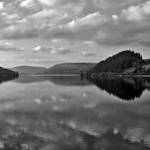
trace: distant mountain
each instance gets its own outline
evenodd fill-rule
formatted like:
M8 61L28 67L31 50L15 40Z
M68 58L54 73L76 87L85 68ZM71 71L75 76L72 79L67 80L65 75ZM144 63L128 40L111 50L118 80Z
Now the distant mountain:
M19 66L17 67L11 68L12 71L15 71L19 73L20 74L37 74L45 71L47 68L43 67L29 66Z
M95 66L95 63L62 63L64 64L59 64L55 65L52 67L48 69L44 72L42 73L47 74L80 74L81 70L83 72L85 72Z
M115 55L112 55L114 56L108 58L105 60L100 62L89 71L89 72L94 73L108 72L115 73L123 73L125 70L133 67L136 68L139 66L137 65L144 63L144 59L143 61L142 57L140 53L136 53L133 51L128 50L120 52ZM134 70L135 72L138 70Z

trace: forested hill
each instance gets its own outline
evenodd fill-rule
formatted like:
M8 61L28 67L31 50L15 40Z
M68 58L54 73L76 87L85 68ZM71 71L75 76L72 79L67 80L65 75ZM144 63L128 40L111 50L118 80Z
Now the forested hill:
M122 73L127 69L132 67L136 67L136 65L144 62L144 60L142 58L141 54L139 53L134 52L134 51L127 50L125 51L120 52L115 55L112 55L114 56L108 58L105 60L100 62L89 71L90 74L90 72L93 73L107 72L118 73Z
M8 81L18 77L20 75L18 73L5 68L0 67L0 83L5 82L3 81Z
M14 77L18 76L18 73L14 71L12 71L8 69L0 67L0 78L3 77Z

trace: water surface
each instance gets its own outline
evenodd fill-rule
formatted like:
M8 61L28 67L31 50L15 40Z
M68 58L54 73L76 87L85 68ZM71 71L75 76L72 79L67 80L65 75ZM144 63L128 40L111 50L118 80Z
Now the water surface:
M135 78L115 79L109 79L97 80L90 82L77 76L66 76L61 77L57 76L21 76L17 79L0 83L0 149L5 150L21 150L25 149L34 150L117 150L145 150L150 149L150 89L150 79L146 78L139 79Z

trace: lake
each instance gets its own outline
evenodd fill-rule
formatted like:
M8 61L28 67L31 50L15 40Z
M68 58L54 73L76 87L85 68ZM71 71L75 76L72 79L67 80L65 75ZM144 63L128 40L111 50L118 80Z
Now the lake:
M88 81L77 76L20 76L19 78L11 81L1 82L0 87L0 150L149 150L150 148L150 78L116 78L91 81Z

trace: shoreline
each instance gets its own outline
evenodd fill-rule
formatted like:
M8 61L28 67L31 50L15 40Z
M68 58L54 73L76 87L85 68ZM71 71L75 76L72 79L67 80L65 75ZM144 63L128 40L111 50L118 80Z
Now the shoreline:
M20 74L20 76L33 76L37 77L40 76L38 77L43 76L48 76L46 77L50 76L54 77L52 76L60 77L64 77L62 76L66 77L69 76L67 77L72 76L76 76L74 77L79 76L80 78L80 74Z
M134 74L117 74L113 73L115 74L108 73L104 73L94 74L94 73L90 75L85 76L90 79L103 78L118 78L116 77L120 78L118 77L122 78L124 77L127 78L150 78L150 75L146 75Z

